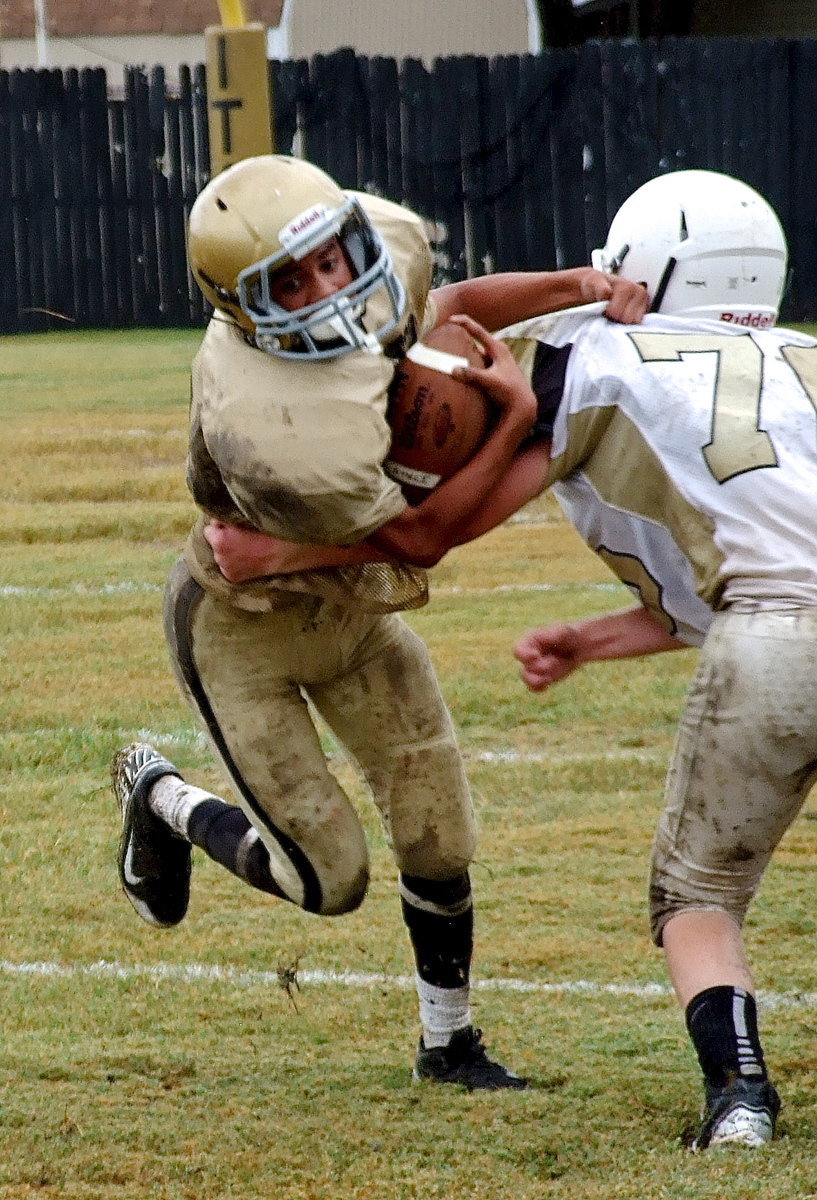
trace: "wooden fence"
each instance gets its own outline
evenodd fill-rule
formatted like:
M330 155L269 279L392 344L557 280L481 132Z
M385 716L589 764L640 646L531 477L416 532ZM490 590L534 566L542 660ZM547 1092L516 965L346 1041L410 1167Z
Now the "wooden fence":
M271 65L278 150L303 154L328 170L344 186L374 191L411 206L429 221L441 281L497 270L571 266L587 262L622 200L647 178L670 169L704 167L730 172L758 188L776 208L789 236L793 274L783 313L790 320L817 319L817 124L812 117L817 41L730 39L666 39L660 42L611 41L531 56L439 59L429 70L418 61L358 57L350 51ZM199 65L182 71L178 90L168 91L162 68L128 70L124 96L109 95L103 70L0 72L0 332L64 327L195 326L206 320L206 308L186 269L183 228L191 203L209 175L205 70Z

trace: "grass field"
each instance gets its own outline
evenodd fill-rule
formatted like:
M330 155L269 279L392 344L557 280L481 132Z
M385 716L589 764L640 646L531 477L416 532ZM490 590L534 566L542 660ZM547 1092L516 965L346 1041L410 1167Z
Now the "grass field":
M373 882L365 905L349 917L322 920L259 896L198 855L190 916L177 930L159 933L140 922L119 891L115 862L119 823L107 778L112 751L138 734L148 736L196 782L219 790L221 780L171 680L160 629L161 586L192 519L183 472L189 365L195 333L48 334L4 339L0 356L0 405L5 451L0 497L0 623L3 661L0 948L0 1200L285 1200L576 1199L800 1200L817 1195L817 1015L814 884L817 826L807 812L791 827L753 909L747 931L763 999L761 1018L770 1065L785 1103L778 1141L759 1153L724 1151L693 1157L681 1144L700 1104L698 1072L645 921L645 875L666 764L695 651L583 671L543 698L524 692L509 650L516 635L534 623L622 606L629 597L583 547L546 498L479 543L456 552L434 572L432 603L408 618L430 646L463 742L480 817L481 844L472 875L478 903L475 1011L490 1048L536 1083L527 1093L488 1096L410 1084L417 1027L409 948L399 918L394 868L368 798L327 740L339 775L358 801L373 847Z

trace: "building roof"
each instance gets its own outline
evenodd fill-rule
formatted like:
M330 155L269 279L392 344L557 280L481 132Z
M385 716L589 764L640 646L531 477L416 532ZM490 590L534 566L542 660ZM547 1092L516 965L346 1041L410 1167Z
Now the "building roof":
M89 4L87 0L44 0L47 17L47 32L55 37L200 34L206 26L221 24L221 17L217 0L106 0L101 4ZM35 30L34 0L0 0L0 37L7 39L33 38ZM258 21L268 27L276 27L280 22L284 0L246 0L245 9L248 20Z

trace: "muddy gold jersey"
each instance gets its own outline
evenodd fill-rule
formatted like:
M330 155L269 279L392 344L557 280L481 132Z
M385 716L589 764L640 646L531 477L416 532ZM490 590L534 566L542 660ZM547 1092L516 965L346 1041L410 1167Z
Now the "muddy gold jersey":
M650 315L641 325L626 327L605 320L596 305L523 323L503 332L520 364L532 362L530 340L558 346L571 344L562 400L555 420L549 484L555 484L567 513L588 542L674 634L692 643L700 642L712 609L728 606L771 608L817 604L817 341L787 329L756 331L720 323Z
M394 359L357 350L334 359L301 362L272 356L252 346L239 328L215 313L193 363L188 478L191 493L204 514L188 542L186 557L193 577L241 607L260 610L287 602L281 591L307 591L376 612L416 606L427 599L427 577L419 568L374 564L305 572L237 585L228 584L215 566L202 530L207 517L246 524L277 537L304 543L352 545L404 511L406 502L400 489L382 470L391 440L386 418L387 392L394 370ZM407 306L402 325L403 344L409 344L435 323L434 304L429 300L433 263L420 219L404 208L380 198L359 194L359 199L386 242L397 274L406 288ZM362 320L375 326L385 317L376 311L376 296Z

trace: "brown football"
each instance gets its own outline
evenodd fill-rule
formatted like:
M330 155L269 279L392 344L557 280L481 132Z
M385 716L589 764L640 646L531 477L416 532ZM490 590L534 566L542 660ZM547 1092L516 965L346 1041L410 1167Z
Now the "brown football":
M483 442L491 422L492 406L482 389L451 377L449 356L466 360L472 365L484 365L483 355L469 334L458 325L445 322L417 343L399 363L389 393L388 419L392 429L392 443L384 468L387 474L399 483L408 501L413 504L420 503L437 484L447 479L468 461Z

